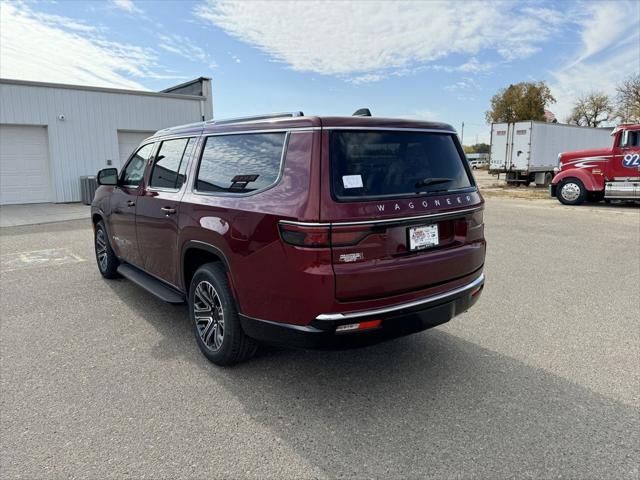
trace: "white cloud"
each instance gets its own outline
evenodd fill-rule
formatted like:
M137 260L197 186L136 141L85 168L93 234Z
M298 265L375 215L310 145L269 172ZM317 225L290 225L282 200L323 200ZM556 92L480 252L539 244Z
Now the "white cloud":
M560 121L564 121L570 112L573 104L580 95L593 91L602 91L613 98L616 92L616 86L627 77L640 71L640 2L613 2L611 3L587 3L579 13L578 24L581 29L580 36L582 43L579 50L565 66L552 72L550 86L557 103L550 107Z
M174 34L170 35L160 35L161 42L158 46L162 49L169 52L180 56L189 60L202 62L209 68L216 68L217 64L205 50L194 44L192 40L183 36Z
M65 83L74 83L87 85L139 89L145 89L135 78L167 78L169 75L160 75L154 72L156 54L151 50L133 45L114 42L105 39L96 28L65 17L34 12L23 3L2 2L0 20L0 76L7 78Z
M365 74L363 75L356 76L348 79L349 82L357 85L361 84L372 83L380 81L385 78L385 75L379 74Z
M382 78L392 70L410 72L414 68L450 54L475 55L484 50L494 51L507 60L528 56L555 32L562 16L552 9L533 9L527 14L518 14L521 7L516 2L369 2L278 1L262 2L236 2L227 0L209 1L195 10L198 16L245 42L254 45L278 61L288 64L294 70L346 77L356 76L355 82ZM466 65L467 71L482 68L477 60Z
M469 77L464 77L463 79L451 84L444 87L445 90L453 91L466 90L466 91L471 90L480 90L480 86L478 84L473 78Z
M134 4L133 0L111 0L111 3L116 7L129 13L142 13L142 10Z

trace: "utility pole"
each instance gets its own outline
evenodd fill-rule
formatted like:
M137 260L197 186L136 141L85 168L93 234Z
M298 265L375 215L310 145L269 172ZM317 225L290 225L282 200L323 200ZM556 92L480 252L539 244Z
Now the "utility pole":
M464 122L462 122L461 135L461 143L463 146L464 142L463 144L464 138Z

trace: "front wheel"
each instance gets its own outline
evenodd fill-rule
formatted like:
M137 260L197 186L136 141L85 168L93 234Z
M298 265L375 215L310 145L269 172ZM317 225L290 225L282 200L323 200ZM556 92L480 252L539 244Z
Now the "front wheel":
M575 178L567 178L560 183L558 187L557 194L558 200L565 205L581 205L585 200L587 192L582 182Z
M95 247L96 259L100 273L104 278L111 279L118 277L117 268L119 264L119 260L113 251L110 244L108 235L103 221L99 221L96 225L95 230Z
M190 285L189 294L189 310L196 340L201 351L210 361L220 366L228 366L249 359L255 352L257 348L257 342L243 333L237 311L225 270L220 263L209 263L200 267L194 275Z

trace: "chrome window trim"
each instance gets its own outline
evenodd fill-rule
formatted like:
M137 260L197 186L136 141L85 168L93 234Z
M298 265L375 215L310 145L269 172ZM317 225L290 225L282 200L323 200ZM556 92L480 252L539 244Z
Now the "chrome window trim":
M279 223L289 225L309 227L344 226L379 224L395 223L400 222L431 219L438 218L446 218L475 212L485 208L481 205L472 208L462 209L438 213L412 216L373 220L337 222L303 222L284 220L280 220Z
M206 138L220 135L202 135L202 143L197 161L196 168L193 180L191 184L191 193L198 195L218 197L225 197L240 198L252 196L263 192L273 188L279 185L284 175L284 161L288 150L290 135L290 130L268 130L258 133L285 133L280 160L278 175L273 183L261 189L244 193L218 192L206 192L198 190L196 187L199 171L206 145ZM244 134L257 133L259 132L251 131Z
M160 192L173 193L177 193L182 189L173 189L161 187L151 187L149 186L145 188L145 191L150 192Z
M347 320L384 314L432 303L452 297L470 290L483 284L485 280L485 276L483 272L478 278L463 286L438 294L426 297L416 300L391 306L368 310L342 313L319 314L315 320L324 321L332 321Z

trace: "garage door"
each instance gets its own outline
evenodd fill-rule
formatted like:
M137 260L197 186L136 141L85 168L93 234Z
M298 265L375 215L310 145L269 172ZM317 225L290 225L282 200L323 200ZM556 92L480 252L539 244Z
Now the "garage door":
M37 126L28 126L0 125L0 204L40 203L52 201L48 151L48 140L46 127Z
M139 147L142 141L156 132L140 132L122 131L118 131L118 136L120 168L123 166L133 151Z

